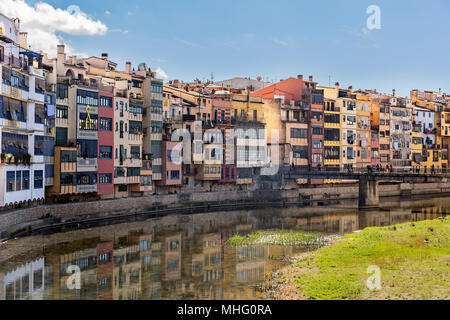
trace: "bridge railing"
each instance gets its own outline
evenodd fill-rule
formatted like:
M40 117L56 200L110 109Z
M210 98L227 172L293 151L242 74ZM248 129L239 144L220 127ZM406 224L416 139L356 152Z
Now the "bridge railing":
M350 174L348 173L359 174L371 174L382 173L387 174L391 173L396 174L424 174L433 175L446 174L450 174L450 168L441 168L407 167L398 168L374 167L367 167L363 168L359 167L353 168L322 167L301 167L285 166L279 169L282 174L298 175L302 175L310 173L316 174L321 173Z

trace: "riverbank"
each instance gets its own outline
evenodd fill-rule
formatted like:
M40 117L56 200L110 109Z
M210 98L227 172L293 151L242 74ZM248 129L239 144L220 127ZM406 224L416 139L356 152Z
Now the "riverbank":
M296 262L274 273L265 286L267 299L286 300L430 300L438 299L445 300L450 299L450 216L443 219L402 224L389 227L368 228L359 233L350 234L334 241L332 245L314 252L295 257ZM370 266L380 267L380 283L381 287L377 290L369 290L367 283L368 279L374 275L367 272ZM370 282L372 288L376 287L376 282Z
M197 213L247 209L289 207L310 208L327 207L336 209L349 208L357 208L358 190L358 184L348 183L349 184L300 186L295 184L289 185L287 190L261 189L248 190L209 192L194 192L164 195L154 195L143 197L60 204L43 205L7 211L0 211L0 240L6 240L14 237L30 235L45 232L63 232L68 230L88 228L104 224L114 224L175 214L193 214ZM414 184L396 183L381 183L379 187L380 196L385 200L393 198L403 199L439 197L450 195L450 182L444 183L418 183Z

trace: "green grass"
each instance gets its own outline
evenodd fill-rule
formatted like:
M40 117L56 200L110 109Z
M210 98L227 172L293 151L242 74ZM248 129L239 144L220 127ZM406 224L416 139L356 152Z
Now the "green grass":
M295 264L293 270L287 277L293 277L293 282L299 290L299 296L306 299L318 300L403 299L450 299L450 216L445 219L402 224L393 227L369 228L360 233L347 235L333 246L324 248L312 253ZM381 290L370 290L365 283L370 276L367 272L368 267L373 265L379 267L381 271Z
M228 245L234 248L248 246L258 244L267 244L291 246L305 246L303 247L319 246L324 244L328 241L323 236L318 233L315 233L300 231L272 230L266 230L264 231L256 231L246 236L237 235L228 240Z

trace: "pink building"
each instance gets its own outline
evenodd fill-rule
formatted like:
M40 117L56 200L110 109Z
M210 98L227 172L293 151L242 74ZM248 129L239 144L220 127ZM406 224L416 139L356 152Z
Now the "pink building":
M174 141L163 141L163 169L162 180L158 184L161 186L177 186L182 184L182 157L181 152L182 144L178 142Z
M114 122L113 95L114 94L100 91L99 94L98 121L98 179L98 194L106 197L110 196L114 196L114 161L113 157L114 143L113 120Z

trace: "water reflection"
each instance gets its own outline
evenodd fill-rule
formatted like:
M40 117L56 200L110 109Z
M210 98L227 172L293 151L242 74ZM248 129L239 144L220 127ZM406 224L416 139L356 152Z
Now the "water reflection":
M8 242L0 247L0 299L12 300L27 299L88 299L92 300L181 299L258 299L259 295L254 286L263 281L267 273L280 266L277 258L301 252L302 248L259 245L234 250L224 244L235 234L243 234L256 230L272 228L297 229L322 232L328 234L343 234L373 226L386 226L404 222L438 218L446 215L450 207L450 199L435 199L422 201L392 204L385 202L386 208L372 211L342 210L337 211L324 208L296 208L244 211L168 217L139 222L52 235L26 238ZM77 265L81 271L81 289L71 291L66 284L71 274L66 271L70 265Z

